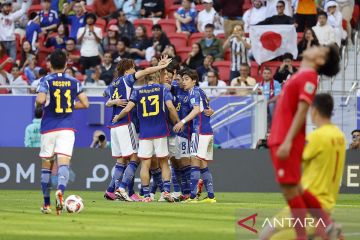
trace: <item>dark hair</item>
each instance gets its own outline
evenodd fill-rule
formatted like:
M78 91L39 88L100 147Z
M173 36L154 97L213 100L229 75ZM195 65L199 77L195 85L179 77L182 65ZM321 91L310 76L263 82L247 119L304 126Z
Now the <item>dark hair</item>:
M26 53L23 48L25 42L28 42L30 46L30 49L29 54L30 54L34 55L35 58L35 53L33 52L32 47L30 41L26 40L22 43L21 50L21 57L20 66L24 66L23 65L25 62L27 58L27 57Z
M162 31L162 29L161 25L157 24L156 24L152 26L152 30L158 30Z
M339 50L338 46L334 43L327 46L325 47L328 48L324 65L320 66L318 70L317 71L320 75L324 75L330 77L334 76L339 72L340 68L340 57Z
M179 62L174 59L172 61L166 68L167 71L170 72L174 74L176 70L177 73L178 72L180 68L180 66Z
M190 77L194 82L195 80L197 84L199 80L199 78L196 70L188 69L186 69L183 73L182 77L183 76L186 75Z
M207 72L208 75L209 72L214 73L214 74L218 81L219 79L219 75L218 71L211 69Z
M59 23L61 24L58 24L57 29L61 26L59 25L63 25L64 29L64 34L67 38L69 35L69 29L67 25L63 23Z
M75 77L76 71L73 67L72 67L67 67L64 72L67 70L70 70Z
M248 70L250 68L248 64L246 63L242 63L241 62L240 67L247 67Z
M71 37L69 37L69 39L68 37L66 41L69 41L70 40L74 42L75 43L76 43L76 39Z
M88 18L92 18L94 21L95 23L97 19L97 16L93 13L87 13L85 17L85 24Z
M67 60L66 53L65 53L61 50L60 49L56 49L50 56L50 63L53 69L60 70L60 69L64 69L66 65Z
M144 35L143 36L144 39L147 39L147 30L145 26L143 25L139 25L136 27L140 27L143 31ZM136 39L136 36L135 37Z
M205 25L205 29L208 28L210 28L215 29L215 28L214 24L209 23Z
M40 76L45 76L47 74L47 70L44 68L40 68L38 72Z
M3 57L6 53L7 55L7 52L3 42L0 42L1 48L0 53L0 57Z
M287 52L288 53L283 54L282 59L281 57L282 60L289 59L293 60L293 55L292 54Z
M279 3L285 6L285 2L282 0L280 0L276 3Z
M268 67L264 67L262 72L264 72L266 69L266 71L270 71L272 74L272 70Z
M328 18L327 13L324 11L319 11L317 15L317 17L322 16L326 16L324 17Z
M14 68L18 68L20 71L20 66L18 64L14 63L11 68L11 70Z
M42 107L36 107L34 112L35 118L39 119L42 118L43 114L43 110Z
M193 58L203 57L203 53L201 45L198 43L193 43L196 44L198 46L199 50L199 51Z
M123 58L125 59L121 59L117 65L116 69L117 71L115 75L118 77L124 76L125 72L130 69L135 67L135 63L134 60L130 59Z
M29 16L29 20L31 20L35 19L38 15L38 13L36 12L31 12Z
M330 94L324 93L320 93L322 94L316 94L313 100L312 105L320 114L323 117L327 118L331 118L334 106L334 102L332 97Z
M303 36L300 42L299 41L299 45L300 45L304 48L306 48L307 44L306 36L305 36L307 31L310 31L312 34L314 40L313 41L311 45L311 46L315 45L318 46L319 44L319 42L317 37L313 29L311 28L306 28L304 31Z
M123 42L126 47L129 47L130 45L130 40L126 37L122 37L118 40L117 45L119 41L120 42Z
M359 132L360 134L360 129L356 129L352 131L351 134L352 135L357 132Z

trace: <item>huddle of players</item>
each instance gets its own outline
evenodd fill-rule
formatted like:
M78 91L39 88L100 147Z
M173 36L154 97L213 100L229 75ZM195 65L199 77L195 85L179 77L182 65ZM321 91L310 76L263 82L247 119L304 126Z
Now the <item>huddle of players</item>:
M198 78L196 71L186 69L179 72L179 65L164 55L157 66L148 68L144 70L136 71L134 60L124 59L120 61L117 67L117 77L104 92L104 96L108 98L106 106L113 108L112 119L109 125L112 144L112 155L116 160L115 169L110 183L103 197L110 200L136 201L149 202L153 201L155 192L158 186L161 191L160 201L172 202L181 200L191 203L212 203L216 202L214 194L212 176L207 166L207 162L213 159L213 134L210 122L212 111L209 106L209 100L203 91L197 86ZM135 172L140 164L141 192L142 198L133 191ZM199 200L202 184L204 184L209 195L204 199ZM143 78L146 83L142 86L134 86L136 81L141 81ZM174 187L174 193L171 195L171 182ZM154 183L150 186L151 175ZM171 169L168 161L171 160Z

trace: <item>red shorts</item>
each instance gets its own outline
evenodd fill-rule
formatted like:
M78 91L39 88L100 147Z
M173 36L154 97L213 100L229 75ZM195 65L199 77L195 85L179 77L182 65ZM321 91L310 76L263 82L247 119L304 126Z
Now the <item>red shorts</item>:
M276 181L281 184L297 184L300 182L301 178L301 163L304 146L300 146L296 145L292 147L290 153L289 157L283 160L277 159L279 158L275 155L279 147L279 145L275 145L277 146L271 146L270 149L271 158L273 163L274 169L275 171Z

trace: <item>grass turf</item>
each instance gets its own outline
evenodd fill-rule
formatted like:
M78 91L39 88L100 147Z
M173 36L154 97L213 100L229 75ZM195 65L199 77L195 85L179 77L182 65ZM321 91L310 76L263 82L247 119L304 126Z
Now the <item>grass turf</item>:
M60 216L55 215L54 206L52 215L42 215L39 210L42 202L41 192L37 191L24 191L0 190L0 240L22 239L31 240L50 239L55 236L61 239L115 239L119 240L124 239L163 240L204 239L208 240L215 239L225 240L232 239L244 239L235 236L237 213L243 209L252 209L260 211L268 209L281 209L285 204L281 195L274 193L217 193L218 204L210 204L150 203L132 203L107 201L103 199L102 192L76 192L85 200L85 210L79 214L69 214L65 213ZM351 209L352 215L360 215L360 195L341 194L338 200L338 209ZM360 230L359 221L352 221L352 230L346 239L360 239L360 235L357 235ZM69 190L66 194L76 194ZM346 210L343 215L348 215Z

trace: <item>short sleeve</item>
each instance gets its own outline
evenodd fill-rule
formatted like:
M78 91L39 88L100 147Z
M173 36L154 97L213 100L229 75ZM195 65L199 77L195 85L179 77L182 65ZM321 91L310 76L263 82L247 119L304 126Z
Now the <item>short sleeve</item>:
M197 106L201 105L200 104L200 94L199 90L195 89L194 89L191 94L190 97L190 103L192 107Z
M78 95L83 92L83 88L82 84L78 81L77 82L77 95Z
M317 76L316 74L313 74L309 75L304 75L304 78L302 78L307 80L301 82L299 89L300 93L299 94L299 99L304 101L308 103L309 104L311 104L316 93L317 85Z
M174 100L173 99L173 97L170 91L167 87L164 87L164 100L165 102L170 101Z
M127 85L132 88L134 85L136 81L135 74L134 72L134 74L130 74L125 76L124 79Z
M85 27L81 27L81 29L80 27L77 33L77 38L78 40L83 33L84 33L85 29Z
M44 80L46 79L41 79L36 92L39 93L43 93L47 94L49 90L49 86L48 81Z
M96 34L101 40L103 37L101 28L95 28L96 30Z
M306 144L303 152L303 156L302 157L303 161L309 161L318 155L321 151L321 145L318 138L317 140L316 137L315 132L311 132L306 138Z
M112 86L110 84L105 90L103 93L103 95L104 97L109 99L110 97L111 99L111 90Z
M195 21L197 14L196 10L191 10L190 13L191 14L189 14L193 21L194 19Z
M135 103L139 102L138 101L138 90L133 90L135 91L132 91L129 101L131 101Z
M274 88L275 92L274 94L276 95L274 96L278 96L280 94L281 90L281 84L277 81L275 81L275 90Z

